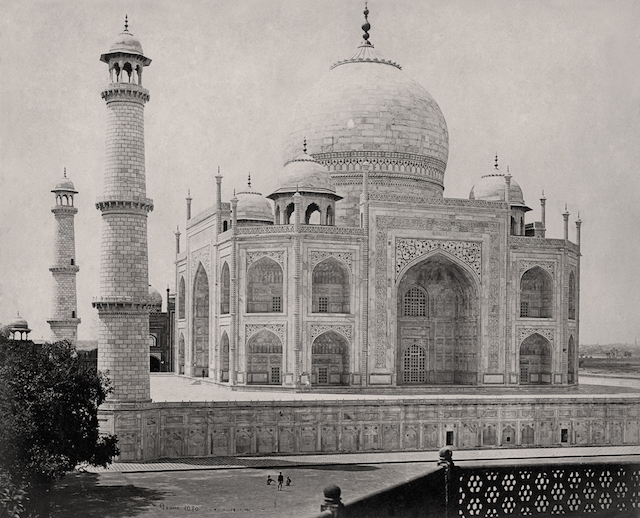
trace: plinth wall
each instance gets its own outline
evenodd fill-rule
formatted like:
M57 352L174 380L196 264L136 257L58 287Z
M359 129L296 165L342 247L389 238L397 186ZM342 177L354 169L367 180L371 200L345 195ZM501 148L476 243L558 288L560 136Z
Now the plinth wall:
M445 401L432 399L325 401L215 402L127 404L112 403L101 406L100 417L101 431L118 434L122 462L167 458L300 453L435 450L450 442L455 449L586 446L591 445L640 445L640 397L610 397L599 399L592 396L583 398L533 397L524 399L468 398Z

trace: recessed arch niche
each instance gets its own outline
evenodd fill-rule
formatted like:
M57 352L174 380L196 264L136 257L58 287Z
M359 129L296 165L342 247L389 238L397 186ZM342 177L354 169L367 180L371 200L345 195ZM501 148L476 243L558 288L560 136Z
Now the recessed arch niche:
M220 380L225 382L229 381L229 338L227 332L223 331L220 342Z
M343 385L349 383L349 343L345 337L338 333L330 330L318 336L312 343L311 368L312 383L319 385Z
M178 374L185 374L185 343L184 334L180 333L178 344L178 352L177 356L178 368Z
M521 278L520 285L520 316L524 318L553 318L553 279L550 274L538 266L535 266L524 273Z
M247 278L247 313L253 313L282 312L283 292L283 271L281 266L275 261L267 257L263 257L252 264L249 268Z
M478 327L480 319L477 282L473 275L454 259L442 253L435 253L407 269L398 283L397 296L397 343L396 360L398 384L477 384L479 339Z
M551 384L551 344L547 339L538 333L534 333L523 340L520 346L520 358L519 362L520 366L520 384Z
M278 336L272 332L266 329L262 329L250 337L247 343L246 355L247 357L247 381L251 384L270 384L279 385L283 382L281 376L283 352L282 342Z
M342 262L334 258L330 257L317 264L313 270L312 277L312 313L350 313L350 278L348 269Z
M576 376L576 362L575 343L573 335L571 335L568 342L568 359L567 366L568 370L567 375L567 380L569 384L573 384L577 381Z
M195 276L194 287L194 301L193 306L194 310L193 325L193 364L194 370L192 375L206 377L208 376L209 356L209 307L210 297L208 275L200 262Z

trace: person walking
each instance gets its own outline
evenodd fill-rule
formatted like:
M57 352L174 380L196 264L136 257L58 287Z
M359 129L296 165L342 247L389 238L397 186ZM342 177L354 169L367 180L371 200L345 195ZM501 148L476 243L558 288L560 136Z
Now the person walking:
M277 479L278 483L278 487L277 485L278 490L282 490L284 479L282 472L280 472Z

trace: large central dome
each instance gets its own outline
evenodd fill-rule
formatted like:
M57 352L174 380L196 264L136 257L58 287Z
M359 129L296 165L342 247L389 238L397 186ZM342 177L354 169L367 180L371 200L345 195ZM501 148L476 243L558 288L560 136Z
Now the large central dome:
M360 164L365 160L371 163L370 176L371 192L394 194L412 193L427 196L442 196L444 177L448 156L448 133L445 119L435 100L423 87L404 73L399 65L381 57L369 41L365 31L365 40L351 57L333 65L330 70L298 103L295 110L292 130L285 143L284 157L285 163L299 155L302 142L306 137L308 153L329 169L339 194L346 198L342 205L350 200L356 204L362 180ZM342 223L353 224L352 217L348 217Z

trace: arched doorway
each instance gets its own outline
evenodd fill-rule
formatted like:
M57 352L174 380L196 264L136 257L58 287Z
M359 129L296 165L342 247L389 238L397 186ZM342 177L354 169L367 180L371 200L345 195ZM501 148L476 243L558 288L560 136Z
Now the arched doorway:
M534 333L523 340L520 347L520 384L551 384L551 347L549 341L544 337L538 333Z
M344 385L349 384L349 345L346 339L341 335L333 331L327 331L316 338L312 345L311 370L311 380L313 384L322 385Z
M207 377L209 365L209 286L208 277L201 263L198 267L194 284L194 302L193 306L194 310L193 327L193 370L192 375L198 377Z
M568 360L567 365L568 369L567 376L567 380L570 385L576 382L576 367L575 344L572 334L569 339L568 346Z
M263 329L249 338L247 345L247 382L251 384L267 384L280 385L282 382L281 372L282 366L282 343L278 336L270 331Z
M398 285L397 298L398 319L397 324L398 340L397 361L397 378L399 384L477 384L479 307L477 285L470 273L444 254L437 253L414 265L405 272Z

